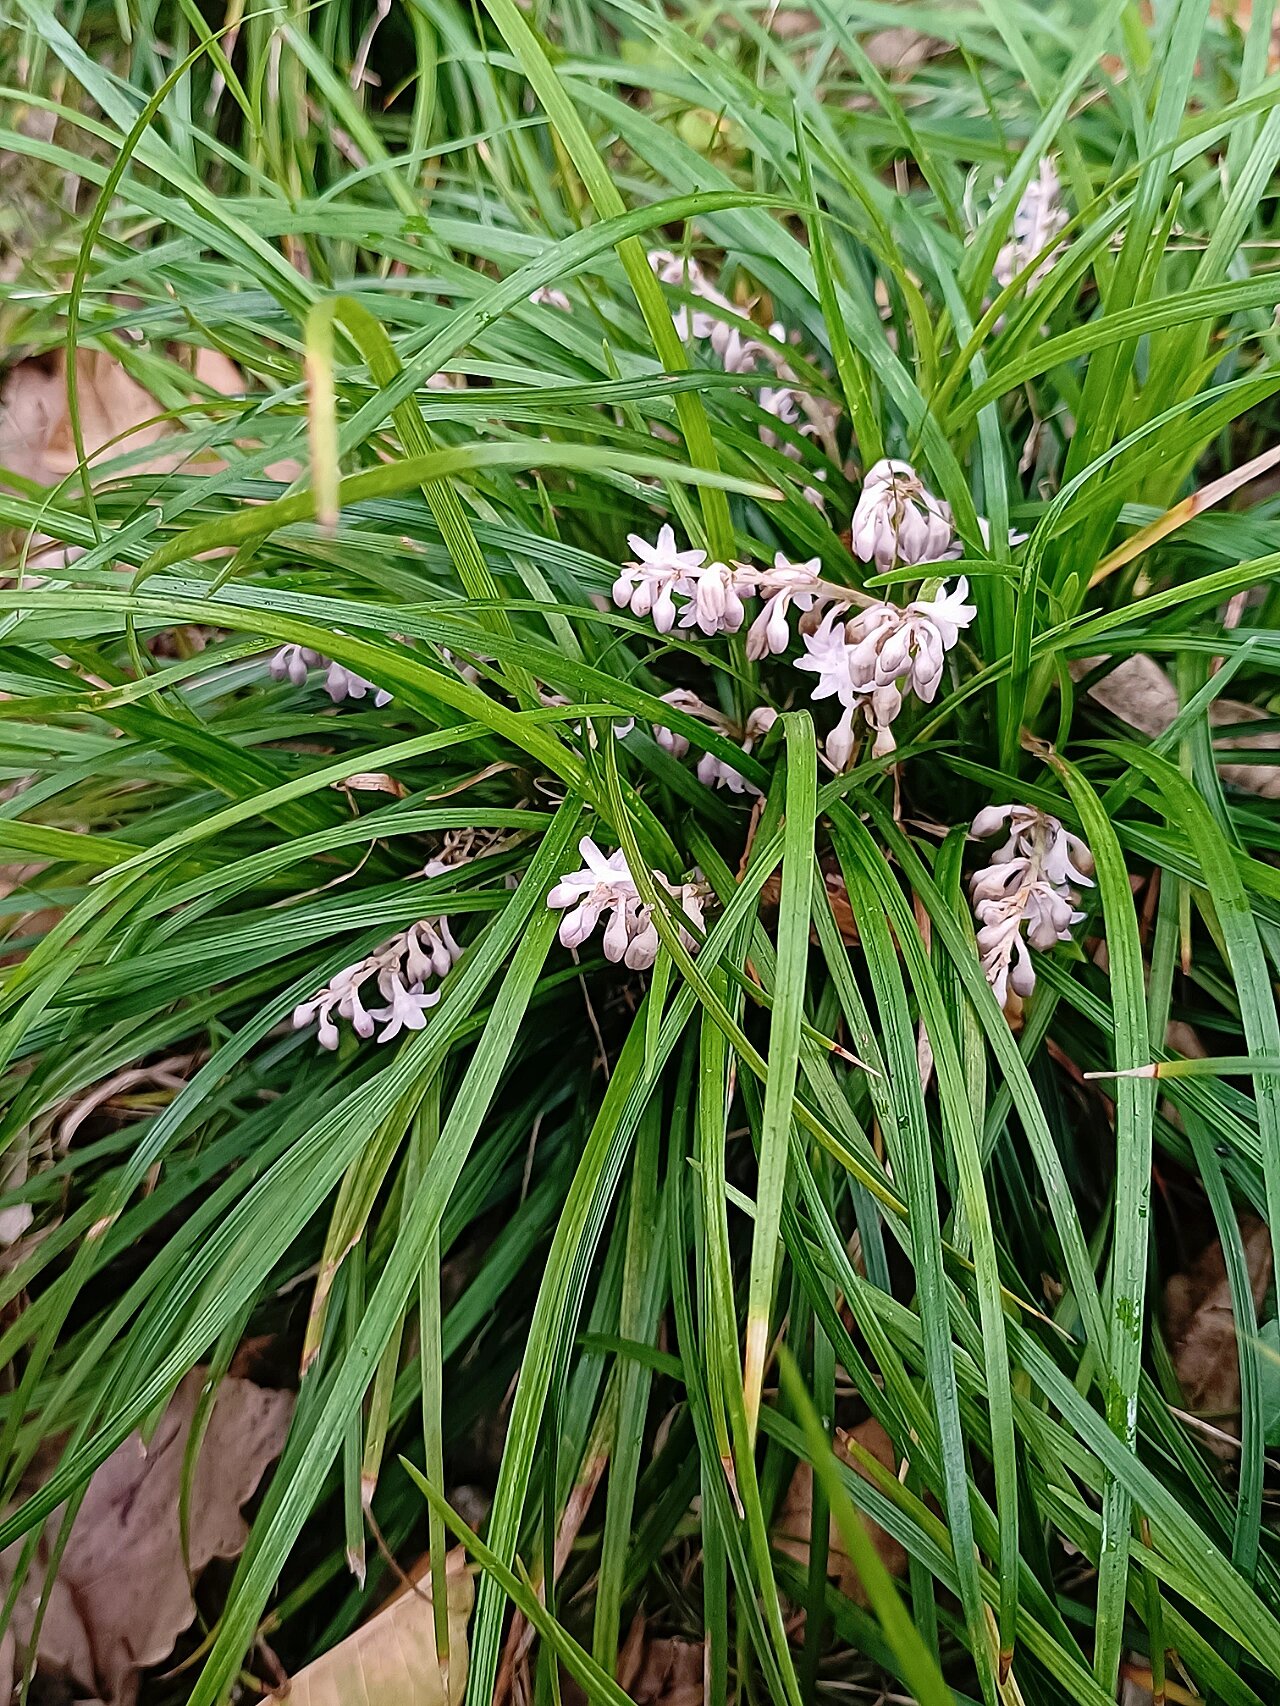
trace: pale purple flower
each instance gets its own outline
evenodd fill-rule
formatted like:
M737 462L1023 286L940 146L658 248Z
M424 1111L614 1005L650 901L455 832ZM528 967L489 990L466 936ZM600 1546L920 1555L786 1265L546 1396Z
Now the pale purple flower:
M955 644L960 629L972 621L977 609L963 602L969 586L963 577L952 592L943 585L930 597L919 598L903 608L886 603L873 604L845 622L843 605L830 610L814 630L801 633L806 653L795 666L817 676L813 699L837 698L843 713L824 743L828 759L838 770L846 767L853 752L856 716L861 716L874 735L873 755L879 757L895 750L892 727L908 690L928 704L936 695L947 651Z
M756 372L763 363L773 369L777 384L762 388L757 399L763 411L807 437L819 438L829 456L837 456L835 431L839 411L828 399L811 395L801 385L785 354L768 343L746 336L729 320L739 317L739 310L709 279L696 261L662 249L649 254L649 262L661 284L685 289L707 307L682 306L673 313L673 323L682 341L705 340L727 373L738 375ZM789 439L782 439L771 427L760 426L760 441L794 459L801 458L801 449ZM777 344L798 344L801 335L774 322L769 331ZM821 497L811 485L805 495L821 506Z
M622 848L606 857L590 837L583 837L578 846L584 864L579 870L563 874L547 895L548 907L566 912L559 929L559 940L568 948L577 948L592 934L602 914L638 892Z
M757 400L762 410L784 425L796 426L800 419L800 407L796 393L790 386L763 387L757 394ZM761 426L760 431L761 441L772 448L778 448L780 441L776 433L769 427ZM784 442L784 453L798 455L797 447L789 442Z
M295 1009L292 1023L297 1030L315 1023L320 1046L335 1050L340 1038L337 1019L347 1020L358 1037L368 1039L381 1024L380 1043L389 1041L403 1029L422 1029L426 1011L440 999L440 989L426 990L428 979L443 980L463 951L451 934L448 919L423 919L386 941L363 959L341 969L324 989ZM374 1008L366 1004L374 990L387 1005Z
M723 787L736 794L759 795L760 789L745 777L734 766L709 752L702 755L697 767L697 776L705 785L719 788ZM776 721L777 713L770 707L761 706L752 711L741 729L734 728L725 718L716 717L716 725L727 738L735 739L747 756L762 741Z
M399 975L392 974L381 987L388 1000L388 1005L373 1012L371 1017L385 1026L378 1039L379 1043L389 1042L404 1029L417 1031L425 1027L427 1011L441 999L440 989L426 991L421 981L407 985Z
M943 672L945 654L956 644L960 630L972 623L977 607L966 603L969 582L962 576L952 591L941 582L931 597L919 597L904 607L881 602L862 611L849 623L847 636L851 649L850 669L855 683L868 690L904 682L925 704L933 701Z
M668 285L678 285L690 281L690 288L695 290L702 281L703 277L699 263L692 256L676 255L673 251L658 249L649 252L647 257L650 267L661 284Z
M827 497L820 485L827 480L827 473L825 469L819 469L814 472L814 479L821 484L806 485L802 490L802 497L825 517L827 513Z
M895 750L896 742L891 725L901 707L901 696L893 685L858 696L843 708L841 717L825 738L824 749L828 760L838 773L847 767L852 756L856 738L855 724L861 719L873 737L872 756L879 758Z
M277 680L287 680L296 688L304 684L311 669L326 662L323 655L311 648L295 644L287 644L280 647L273 655L268 666L270 675Z
M664 524L652 546L637 534L627 538L637 559L624 565L611 591L615 603L640 617L651 614L656 629L663 634L670 632L678 617L681 628L697 627L706 635L737 631L745 619L744 597L755 594L755 574L743 565L709 562L701 549L678 550L672 526ZM677 597L688 601L677 605Z
M578 846L583 868L563 875L547 894L547 907L564 912L558 934L562 945L575 950L590 938L602 918L607 920L601 943L606 959L634 970L650 969L661 942L648 905L643 902L622 849L606 857L591 837L583 837ZM697 884L672 885L660 872L651 872L654 883L678 901L684 916L701 930L702 922L701 890ZM692 952L696 939L682 926L681 941Z
M882 572L897 566L944 560L954 546L954 529L949 506L928 491L912 466L904 461L882 459L868 471L851 524L853 553L864 562L874 561Z
M568 707L574 702L564 695L545 691L539 688L536 690L541 704L546 707ZM635 717L610 717L610 721L617 739L622 740L635 728ZM594 750L599 744L593 725L588 721L586 732L588 743ZM583 732L583 721L574 721L567 725L575 735L581 737Z
M665 634L674 626L678 612L673 595L676 591L686 594L693 589L691 578L702 566L707 554L699 549L677 550L673 527L664 523L655 543L651 545L637 534L628 535L628 542L635 554L635 560L624 565L612 589L613 602L640 617L651 615L658 632Z
M818 679L810 695L815 701L834 696L846 707L851 706L864 689L863 682L855 682L850 669L850 646L846 643L845 626L838 611L832 610L826 614L815 630L801 634L806 654L796 662L796 668L815 674Z
M649 263L661 284L682 288L728 314L735 313L733 306L708 279L696 260L664 250L656 250L649 253ZM717 315L702 309L680 306L673 315L673 322L680 340L713 338L722 323Z
M361 700L372 692L374 706L381 708L392 701L393 696L390 692L379 687L335 660L330 660L324 688L336 705L347 699Z
M411 926L406 933L405 970L411 984L424 982L430 978L443 979L462 954L462 949L452 936L448 917L435 920L423 920Z
M861 700L858 707L874 736L872 748L873 757L882 757L896 749L896 740L892 731L892 725L902 707L902 694L895 684L889 683L875 688Z
M1035 970L1026 944L1046 952L1058 941L1071 940L1071 927L1085 916L1075 909L1078 889L1092 884L1093 859L1085 843L1065 828L1057 818L1026 804L984 808L973 821L971 834L985 840L1007 828L1009 838L969 880L971 903L978 923L977 944L985 975L1002 1007L1011 991L1024 999L1035 987Z
M1057 818L1026 805L1011 804L985 808L974 820L970 833L980 839L989 839L1002 828L1008 828L1008 839L991 856L990 865L1007 865L1023 859L1037 858L1051 881L1059 884L1091 886L1094 861L1089 849L1081 838L1065 828Z
M697 694L689 690L677 688L669 691L661 696L663 701L691 715L706 718L717 715ZM677 759L681 759L688 753L690 742L684 734L656 724L653 731L655 742Z
M737 632L746 617L741 594L754 592L754 578L740 565L730 565L714 562L705 564L687 576L690 600L680 616L680 626L686 628L696 626L708 636L721 632Z
M348 698L360 700L372 692L375 705L380 708L391 702L393 696L340 663L310 648L297 645L284 645L274 654L269 665L270 674L277 680L287 679L295 686L302 686L312 668L323 667L327 670L325 688L334 703L339 703Z
M985 516L977 516L978 529L984 545L989 549L991 537L991 524ZM1025 543L1029 536L1026 532L1011 528L1008 532L1008 544L1011 549ZM961 554L964 545L960 542L960 548L956 554Z
M838 771L846 767L853 752L855 712L863 708L865 687L854 679L850 666L852 648L847 644L845 625L839 610L833 609L826 614L814 630L801 633L806 654L796 661L796 667L818 677L810 696L815 700L835 698L842 708L842 716L826 738L824 745L828 759Z
M814 394L801 384L786 355L771 345L760 343L753 346L759 357L773 367L778 384L760 389L757 398L760 407L781 424L794 428L802 437L819 439L829 457L837 458L836 429L839 411L829 399ZM762 442L772 448L778 448L791 459L800 460L803 453L793 441L781 437L770 427L762 425L758 432ZM775 343L797 345L801 334L788 331L776 321L769 329Z
M776 720L777 713L769 707L761 706L752 711L742 727L688 690L676 689L663 696L665 700L701 721L749 754L763 739ZM731 763L704 750L696 768L697 777L707 786L728 788L731 792L758 795L759 789L745 778ZM653 733L658 744L678 758L684 757L690 746L689 738L657 725Z
M719 357L726 372L735 375L754 372L763 347L756 341L744 338L736 327L726 327L720 322L716 322L710 337L712 349Z
M1027 281L1027 289L1033 289L1048 274L1065 246L1053 242L1070 218L1061 201L1061 184L1052 159L1046 155L1040 162L1036 176L1030 180L1014 212L1010 238L999 251L994 267L996 279L1005 288L1038 256L1043 256Z
M761 388L757 400L761 408L781 424L793 427L805 438L818 439L832 458L836 455L835 431L838 418L838 408L826 398L815 395L797 383ZM787 457L798 461L803 456L800 447L790 440L782 438L772 428L762 425L759 430L760 440L769 447L780 449ZM826 474L819 471L820 479Z
M443 658L454 670L461 679L474 686L480 681L482 672L477 663L491 663L495 661L489 654L475 654L478 662L474 663L455 654L449 648L441 646L440 651Z
M803 563L793 563L778 551L772 568L757 575L756 590L766 601L748 631L746 650L748 658L756 660L785 651L790 641L788 616L792 607L805 613L836 596L821 580L820 561L817 557Z
M855 701L844 707L837 723L824 740L824 750L829 761L838 773L846 769L852 756L856 737L854 728L855 716L862 702Z
M319 1045L335 1050L341 1040L337 1020L347 1020L357 1036L367 1040L380 1024L379 1044L390 1041L404 1029L422 1029L427 1011L440 1000L441 990L428 985L442 982L463 953L446 917L422 918L377 947L363 959L341 969L320 992L294 1009L293 1024L297 1030L316 1023ZM488 829L461 828L448 831L439 855L428 860L420 875L429 878L443 874L499 846L508 832ZM375 991L385 1005L369 1006Z

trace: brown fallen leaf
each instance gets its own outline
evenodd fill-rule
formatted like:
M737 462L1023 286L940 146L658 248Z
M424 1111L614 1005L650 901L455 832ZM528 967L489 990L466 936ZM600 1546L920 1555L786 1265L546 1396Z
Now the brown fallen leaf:
M1166 731L1179 711L1178 693L1170 677L1152 658L1137 654L1121 661L1115 668L1088 689L1089 696L1118 718L1152 739ZM1280 798L1280 764L1257 764L1219 763L1220 775L1229 783L1267 798ZM1266 715L1254 706L1226 699L1216 699L1209 708L1210 725L1218 727L1262 720ZM1253 750L1280 750L1280 737L1273 732L1252 736L1238 735L1215 743L1217 752ZM1078 679L1090 672L1101 660L1096 658L1073 661L1070 672Z
M1237 1438L1241 1392L1235 1320L1221 1243L1216 1240L1207 1247L1187 1272L1171 1277L1164 1293L1165 1325L1173 1363L1189 1409L1220 1432ZM1255 1308L1261 1307L1271 1281L1273 1263L1270 1236L1265 1224L1253 1216L1241 1216L1240 1230ZM1219 1457L1231 1456L1230 1442L1209 1436L1207 1442Z
M649 1637L644 1620L637 1616L618 1660L618 1682L637 1706L701 1706L704 1696L704 1648L702 1643L677 1638Z
M86 460L95 478L108 473L117 458L155 445L155 454L129 466L129 474L164 473L180 468L187 473L211 473L226 466L217 454L209 450L194 459L184 448L163 448L181 423L165 417L161 404L108 352L85 347L78 352L75 370L79 418ZM19 361L9 370L0 393L0 467L42 485L56 485L78 466L67 388L65 354L61 348L47 356ZM200 348L194 352L194 391L236 397L248 388L237 366L217 350ZM296 464L284 460L266 469L270 477L289 481L299 472Z
M139 1672L164 1660L196 1614L187 1565L195 1577L212 1559L238 1556L249 1533L240 1511L283 1446L293 1405L293 1395L229 1377L221 1383L199 1451L190 1494L188 1560L184 1562L178 1521L183 1458L206 1373L196 1368L180 1384L148 1444L135 1432L94 1473L74 1522L39 1635L37 1671L70 1683L80 1697L98 1699L110 1706L128 1706L137 1696ZM14 1604L12 1655L20 1672L28 1652L51 1541L62 1511L52 1516L36 1562ZM0 1556L0 1583L7 1590L23 1544L19 1541Z
M166 422L157 418L161 410L153 397L115 360L104 351L88 349L81 352L76 363L78 412L86 459L91 460L107 448L111 457L152 445L166 433ZM68 399L64 395L42 446L44 462L53 475L63 477L79 465ZM61 357L57 364L60 386L65 391L65 361ZM23 371L17 370L19 384Z
M409 791L405 785L396 778L384 772L358 772L350 775L342 780L331 783L330 787L340 792L344 790L387 793L398 799L404 799Z
M1153 1706L1154 1698L1152 1690L1154 1679L1150 1666L1139 1655L1122 1662L1120 1673L1121 1688L1117 1706ZM1162 1699L1169 1706L1204 1706L1201 1697L1166 1674Z
M820 860L825 887L842 940L849 946L857 946L860 939L844 878L833 854L823 854ZM780 901L781 886L779 873L775 872L763 884L760 896L761 909L767 912L776 911ZM812 941L818 943L816 928L811 934Z
M638 1613L617 1658L616 1678L619 1685L636 1706L704 1706L704 1678L705 1650L702 1642L676 1637L651 1636L644 1615ZM561 1691L565 1706L586 1706L587 1697L578 1684L566 1676L562 1676Z
M0 467L24 478L49 483L45 451L61 412L65 409L66 397L60 362L52 358L21 361L8 373L0 399Z
M49 357L18 362L8 374L0 401L0 465L42 485L55 484L78 466L67 391L65 355L60 349ZM95 471L118 457L155 444L173 429L162 417L161 405L108 352L87 348L80 351L76 365L78 411L86 459ZM228 382L225 357L211 368L208 359L215 352L202 352L196 366L197 377L207 383ZM130 470L134 472L160 472L173 468L181 458L170 455L150 459ZM203 469L222 465L208 457L199 464ZM231 390L243 390L243 380L236 373Z
M953 50L951 43L906 27L890 27L872 33L864 39L862 45L872 63L889 74L909 72L928 60Z
M891 74L909 72L929 59L951 51L951 43L907 27L895 26L871 32L862 39L861 46L877 69ZM810 8L797 7L773 10L769 16L769 33L776 40L790 42L805 37L822 38L824 20ZM737 30L739 21L731 15L717 21L727 28Z
M456 1706L465 1692L468 1656L467 1627L474 1596L473 1582L465 1566L465 1555L459 1547L447 1557L449 1652L447 1695L437 1654L428 1557L423 1558L400 1588L372 1618L292 1678L272 1699L287 1699L291 1706L446 1706Z
M774 1523L774 1538L779 1550L803 1566L808 1564L813 1499L812 1468L803 1462L797 1468ZM898 1461L892 1442L883 1427L871 1417L836 1438L834 1449L841 1460L857 1470L854 1454L848 1450L845 1441L854 1441L891 1472L898 1473ZM861 1607L868 1604L861 1578L845 1550L835 1520L831 1520L827 1572L835 1580L841 1593ZM865 1515L860 1519L890 1574L899 1576L905 1573L909 1558L901 1543Z

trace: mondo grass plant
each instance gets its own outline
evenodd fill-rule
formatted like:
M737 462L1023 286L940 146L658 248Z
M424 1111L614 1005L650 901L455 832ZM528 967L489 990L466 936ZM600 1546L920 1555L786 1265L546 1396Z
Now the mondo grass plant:
M290 1436L195 1660L153 1694L202 1706L272 1684L263 1639L294 1669L364 1620L405 1566L428 1552L442 1612L446 1545L461 1540L479 1573L465 1698L621 1701L616 1661L631 1624L702 1642L706 1700L1100 1705L1126 1698L1263 1706L1280 1680L1280 1549L1267 1444L1280 1442L1274 1298L1250 1286L1239 1214L1280 1229L1280 834L1268 761L1280 643L1278 76L1267 8L1100 0L919 5L598 0L125 6L9 0L2 149L35 214L8 229L7 345L55 374L68 451L61 468L13 469L0 504L11 547L0 597L0 853L8 864L0 1022L6 1224L22 1227L0 1273L0 1471L14 1594L47 1591L34 1540L198 1364L216 1385L246 1336L269 1339L299 1386ZM1164 1283L1216 1237L1229 1286L1240 1417L1199 1416L1181 1388L1160 1305ZM128 378L153 421L97 419L104 373ZM857 1442L872 1417L891 1464ZM1247 775L1222 743L1252 738Z

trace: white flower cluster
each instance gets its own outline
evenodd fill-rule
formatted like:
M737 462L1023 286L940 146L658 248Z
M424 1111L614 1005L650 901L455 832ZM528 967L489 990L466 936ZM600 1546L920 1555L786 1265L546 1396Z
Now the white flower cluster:
M976 606L966 603L969 582L962 576L952 590L936 577L905 607L885 601L870 602L850 619L847 612L859 596L822 580L819 559L795 564L778 552L771 568L709 562L702 549L679 550L673 529L665 524L652 546L636 534L628 537L636 558L623 566L613 588L614 602L640 616L650 615L659 633L696 626L705 634L739 631L745 620L745 599L757 597L764 602L747 632L747 656L755 661L784 653L791 642L791 611L800 612L799 631L806 652L796 666L818 676L813 699L836 698L843 712L825 742L827 758L843 770L852 755L858 718L873 732L876 757L894 750L893 724L909 691L926 704L936 697L947 653L976 615ZM851 532L854 554L883 571L897 565L921 566L953 559L960 551L948 506L928 491L908 463L882 460L870 470L853 517ZM769 725L736 729L700 702L683 704L679 694L667 696L750 750ZM746 781L708 755L698 770L704 779L742 791Z
M753 590L765 603L748 631L746 646L747 656L754 661L784 652L790 642L789 615L792 607L816 620L816 612L837 597L836 591L821 579L819 559L815 558L803 563L792 563L779 551L771 569L762 569L756 574Z
M863 562L874 562L881 573L898 566L944 561L961 554L949 505L928 491L912 466L904 461L881 459L867 473L851 524L852 551Z
M853 752L856 717L862 717L874 733L873 754L879 758L894 749L896 742L891 728L909 691L926 704L936 697L946 654L956 643L959 631L972 621L977 607L965 603L968 581L962 576L952 591L938 581L931 596L920 596L904 607L877 602L846 621L841 610L832 609L814 632L802 635L807 654L795 666L818 676L813 699L835 698L843 710L839 721L824 741L827 757L838 770L846 767Z
M774 726L777 712L766 706L756 707L741 727L689 690L675 689L662 696L666 702L699 719L738 745L748 756ZM709 752L704 752L697 766L698 779L708 786L728 788L732 793L758 795L760 790L729 763ZM690 743L684 735L663 726L654 728L654 738L660 746L677 758L683 758L688 752Z
M773 368L778 384L760 389L757 399L762 409L784 425L791 426L803 437L818 440L832 461L839 461L836 431L839 409L828 399L815 394L804 387L786 357L765 343L757 341L749 345L753 369L758 360ZM793 460L799 460L802 452L794 443L782 438L768 427L761 427L760 438L767 446L780 449ZM781 323L775 322L769 327L770 336L779 344L797 344L799 332L788 333ZM805 496L822 508L823 495L807 487Z
M622 849L606 857L589 836L578 843L584 867L563 875L547 896L547 907L564 912L558 933L561 944L574 950L588 940L602 918L607 919L601 946L607 959L637 971L651 968L656 959L660 940L648 905L643 902ZM652 880L676 901L685 918L701 932L703 891L697 883L674 885L656 870ZM683 926L680 938L688 950L693 952L698 940Z
M1013 804L983 809L972 822L971 834L983 840L1007 829L1008 839L970 879L971 902L979 926L977 942L984 973L1002 1007L1012 992L1025 1000L1035 987L1035 970L1026 944L1046 952L1058 941L1069 940L1071 927L1085 915L1075 909L1080 887L1092 886L1093 857L1085 843L1053 816L1026 805Z
M698 262L690 256L683 256L667 250L654 250L648 254L649 265L663 286L682 288L727 315L738 315L734 305L712 284ZM733 359L742 340L735 329L725 325L719 313L683 306L673 316L673 323L682 341L709 339L715 352L731 371L742 371L737 366L730 367L728 358Z
M317 1024L317 1040L324 1049L337 1049L340 1035L335 1016L349 1021L358 1037L369 1038L379 1024L383 1026L377 1039L380 1044L390 1041L404 1029L419 1030L425 1025L427 1011L441 999L439 984L462 953L445 918L419 921L392 938L364 958L340 970L325 988L295 1009L292 1023L297 1030ZM365 1007L364 1002L374 990L385 1006ZM437 987L427 987L434 978Z
M623 565L612 591L614 603L640 617L650 615L659 633L668 634L674 626L697 628L706 635L738 632L746 618L745 599L761 596L766 602L747 635L747 656L756 659L785 651L790 639L788 616L792 606L804 613L839 596L838 591L822 581L818 558L796 565L777 552L772 569L758 569L738 561L728 565L708 561L706 552L699 549L678 550L672 527L664 524L654 545L633 533L627 539L637 558Z
M298 1030L316 1023L318 1041L325 1049L336 1049L340 1035L336 1019L346 1019L360 1038L369 1038L378 1024L384 1026L377 1039L381 1044L391 1040L403 1029L422 1030L428 1012L441 998L439 984L463 953L446 917L421 919L335 975L326 987L294 1010L293 1024ZM508 831L467 828L447 831L440 854L427 861L420 875L426 878L439 876L498 848L508 837ZM367 1007L364 1003L376 991L385 1006Z
M661 528L656 543L651 545L638 535L628 535L628 542L637 558L623 566L611 592L616 604L641 617L650 615L659 634L669 633L678 620L682 628L698 627L705 635L739 630L746 616L742 597L754 593L754 577L743 564L708 563L706 552L700 549L677 550L673 528L668 523ZM689 601L682 606L675 604L676 595Z
M996 278L1001 287L1007 287L1037 255L1044 256L1027 281L1027 288L1032 289L1049 273L1063 248L1062 244L1053 245L1053 240L1068 222L1069 216L1061 201L1061 184L1052 159L1046 155L1040 162L1037 174L1028 183L1013 216L1010 239L999 251L994 268Z
M326 667L325 690L336 705L347 699L360 700L372 692L374 705L380 708L392 702L393 694L375 685L340 663L308 647L289 644L281 647L273 654L269 666L270 675L277 680L289 680L293 686L303 686L311 670L318 667Z

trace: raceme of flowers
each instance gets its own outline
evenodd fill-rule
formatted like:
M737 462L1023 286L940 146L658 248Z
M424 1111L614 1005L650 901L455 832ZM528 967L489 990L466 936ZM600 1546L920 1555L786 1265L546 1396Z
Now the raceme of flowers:
M721 631L736 632L745 618L742 595L754 592L754 582L744 565L708 564L705 551L699 549L677 550L674 532L670 524L664 524L653 546L634 533L627 538L637 560L624 564L612 588L615 603L641 617L650 615L659 634L669 633L678 620L681 627L697 626L709 636ZM690 601L682 607L675 605L676 593Z
M955 645L960 630L972 622L977 607L964 602L969 582L962 576L951 592L940 582L932 597L920 596L904 607L877 602L846 621L838 608L829 612L813 633L802 636L807 653L795 666L818 676L812 695L815 700L833 697L841 707L841 717L823 744L829 761L838 769L847 767L855 745L855 720L861 718L874 735L873 754L878 757L894 750L896 743L891 727L910 691L925 704L933 701L942 675L946 652Z
M308 647L290 644L281 647L272 655L268 670L275 680L287 680L296 687L304 685L311 670L320 667L326 668L325 690L336 705L348 699L359 700L372 693L374 706L381 708L392 702L393 694L375 685L340 663Z
M1035 970L1027 945L1046 952L1058 941L1070 940L1071 927L1085 916L1076 909L1080 889L1092 885L1093 858L1086 844L1053 816L1030 806L1012 804L985 808L973 821L970 834L983 841L1007 830L1007 839L969 880L971 902L978 925L977 942L984 973L1002 1007L1012 993L1024 999L1035 989Z
M368 1039L379 1025L378 1043L389 1042L403 1030L421 1030L425 1024L427 1011L441 999L439 984L463 952L452 936L447 918L421 920L396 935L362 959L340 970L325 988L295 1009L292 1022L295 1030L317 1025L317 1040L324 1049L336 1049L340 1039L337 1018L348 1020L357 1036ZM364 1005L377 997L379 1005Z
M961 554L949 507L927 490L911 465L903 461L884 459L874 465L867 474L851 523L852 552L863 562L874 562L881 573L896 565L942 561Z
M380 945L362 959L341 969L324 988L294 1010L292 1021L295 1030L317 1025L317 1040L325 1049L336 1049L341 1038L337 1020L347 1020L358 1037L368 1039L379 1025L378 1043L388 1042L405 1030L420 1030L425 1026L427 1012L441 999L441 983L462 953L446 917L423 918ZM447 833L441 853L427 862L420 876L436 877L494 849L503 837L500 831L456 830Z
M1038 256L1043 256L1027 281L1027 289L1033 289L1052 269L1063 248L1061 243L1054 245L1054 239L1068 222L1069 216L1061 201L1061 184L1052 159L1046 156L1040 162L1037 172L1024 191L1013 216L1010 239L999 251L994 268L996 279L1005 288Z
M761 388L756 397L761 408L781 424L793 428L801 437L818 439L831 460L838 460L836 437L838 410L831 401L807 391L779 346L799 343L799 335L775 321L769 328L771 343L759 338L744 337L738 327L728 325L722 316L742 317L733 303L712 283L696 260L661 249L649 253L649 263L661 284L683 288L708 307L678 307L672 321L682 341L706 341L727 372L740 375L771 369L778 383ZM759 436L766 445L780 450L792 460L801 460L800 446L767 426L761 426ZM822 508L823 494L812 486L805 489L805 498Z
M779 552L770 568L712 562L703 549L679 549L671 525L664 525L652 545L637 534L628 537L635 558L622 566L613 588L614 603L640 617L649 616L658 632L696 628L706 635L739 632L746 620L746 600L760 598L762 606L747 630L747 655L754 660L783 654L791 644L793 611L804 650L795 667L816 674L813 699L835 698L842 715L823 743L828 761L843 770L852 758L859 720L872 732L877 757L894 750L893 724L909 692L927 704L936 696L948 653L976 614L964 576L950 589L942 578L930 577L913 600L902 607L886 601L865 602L850 616L859 595L822 580L818 558L795 564ZM957 556L959 547L948 506L928 491L908 463L884 460L870 469L852 521L854 553L881 569L939 563ZM750 751L768 726L737 730L699 702L683 706ZM703 779L741 791L744 779L708 756L698 768ZM659 732L658 740L679 757L675 744Z
M823 741L828 763L840 771L853 759L859 722L866 724L877 757L895 750L893 725L910 693L927 705L935 699L949 653L977 614L964 575L950 588L942 576L924 574L916 596L901 606L825 582L818 558L794 563L779 551L770 567L712 561L700 547L679 548L673 528L663 524L654 543L629 535L634 558L621 566L612 590L614 602L667 635L677 627L711 636L743 630L749 600L761 601L746 632L746 654L753 662L782 655L791 647L793 614L803 651L794 666L814 676L813 700L834 699L841 714ZM980 840L1007 828L1009 838L969 882L983 970L1000 1002L1031 993L1036 976L1027 945L1043 950L1070 936L1080 887L1091 884L1089 850L1056 819L1031 807L1012 805L980 812L971 829ZM341 971L293 1014L295 1028L315 1025L321 1047L337 1048L344 1019L358 1036L384 1042L422 1026L461 950L446 918L424 918ZM672 317L681 340L705 340L730 374L771 368L778 382L758 393L764 411L837 456L834 408L805 391L782 351L799 336L774 323L767 343L726 322L738 312L693 260L659 250L648 257L660 283L684 288L704 306L681 306ZM904 460L883 459L868 469L849 529L852 553L879 571L941 565L963 554L950 509ZM562 945L576 951L602 923L604 957L638 971L653 967L660 935L621 849L606 856L589 836L579 841L582 868L562 874L545 903L563 914L558 933ZM995 264L1000 283L1008 283L1067 223L1052 162L1046 159L1015 212L1012 237ZM393 695L309 647L285 645L270 658L271 676L301 686L314 668L326 668L326 689L335 703L369 696L381 708ZM666 701L750 755L769 733L778 713L762 704L739 724L685 688L665 693ZM693 952L702 929L705 886L698 881L676 884L656 870L650 876L682 915L681 941ZM696 768L702 783L745 795L760 791L731 763L704 750ZM435 876L476 853L454 837L422 873ZM657 743L679 760L690 751L689 736L660 725L652 730ZM569 310L565 294L546 286L530 299L535 305ZM761 440L797 458L798 446L766 427ZM539 691L544 705L567 705L562 695Z
M741 727L689 690L675 689L661 696L667 703L703 721L716 731L737 744L749 755L765 737L776 721L777 713L771 707L761 706L751 712ZM708 786L728 788L732 793L758 795L760 790L729 763L710 752L704 752L697 766L698 779ZM677 758L684 758L691 743L683 734L662 726L656 726L653 732L657 744Z
M584 864L581 869L563 874L547 895L547 907L564 912L558 933L561 944L574 951L590 938L601 920L606 920L601 943L606 959L638 971L653 967L660 941L650 906L643 901L622 848L606 857L591 837L582 837L578 850ZM661 872L652 871L653 883L672 897L682 915L701 932L703 922L703 889L695 882L673 885ZM696 948L697 938L682 924L679 938L690 952Z

